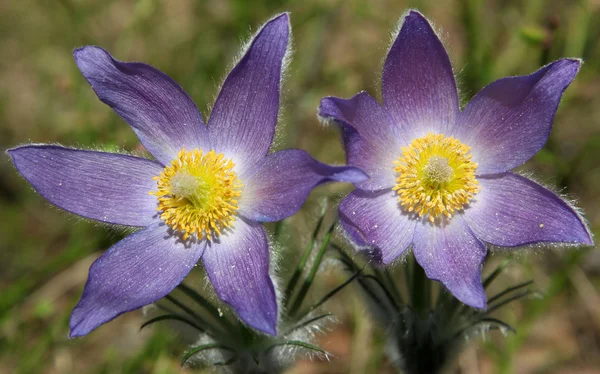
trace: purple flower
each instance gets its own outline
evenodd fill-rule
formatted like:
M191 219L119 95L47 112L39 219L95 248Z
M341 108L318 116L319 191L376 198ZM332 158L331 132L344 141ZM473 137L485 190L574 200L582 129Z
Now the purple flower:
M273 283L269 275L269 253L268 238L260 223L280 220L297 212L312 188L327 181L359 182L367 179L363 172L351 167L333 167L319 163L302 150L291 149L269 154L278 114L282 66L288 45L290 28L288 14L281 14L264 25L224 82L206 127L197 108L180 86L163 73L146 64L121 62L99 47L83 47L73 52L77 65L100 99L111 107L131 125L145 147L157 160L152 160L128 155L72 149L54 145L28 145L8 150L14 165L39 194L61 208L84 217L108 223L143 228L113 246L92 265L82 297L72 313L70 323L71 337L81 336L121 314L154 302L167 294L183 280L201 257L217 295L235 309L241 319L254 328L270 334L276 334L278 310Z
M383 70L382 84L383 106L364 91L347 100L333 97L324 98L319 109L320 118L337 122L341 126L349 165L358 166L370 176L369 180L356 184L357 189L341 202L340 209L342 225L350 239L380 263L388 265L404 254L412 244L415 257L429 278L440 281L462 302L476 308L486 308L486 299L480 276L482 265L487 253L486 244L510 248L548 242L593 245L590 232L576 210L554 193L526 178L510 171L532 157L547 141L560 98L579 70L582 61L575 59L560 59L527 76L504 78L492 83L476 95L463 111L459 109L458 94L451 65L446 51L427 20L419 12L411 11L406 17L399 33L389 51Z

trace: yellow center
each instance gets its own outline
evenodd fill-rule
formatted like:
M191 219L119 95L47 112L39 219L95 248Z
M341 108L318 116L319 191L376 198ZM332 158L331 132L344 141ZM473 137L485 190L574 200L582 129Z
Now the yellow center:
M400 205L408 212L415 212L421 217L427 218L433 223L437 217L444 215L450 218L456 210L463 209L480 189L478 182L475 177L477 165L471 159L470 148L453 137L447 137L442 134L428 133L426 136L413 140L409 146L402 148L402 154L395 163L396 167L394 169L397 174L397 183L393 189L397 194Z
M149 193L158 197L158 209L161 219L173 229L182 233L185 241L190 235L196 235L197 239L206 238L210 241L212 236L218 237L223 229L230 227L235 219L234 215L238 208L238 201L243 185L233 170L234 164L230 159L225 159L223 154L217 154L212 150L206 153L198 149L190 151L182 149L170 165L166 166L159 176L154 177L158 185L158 190Z

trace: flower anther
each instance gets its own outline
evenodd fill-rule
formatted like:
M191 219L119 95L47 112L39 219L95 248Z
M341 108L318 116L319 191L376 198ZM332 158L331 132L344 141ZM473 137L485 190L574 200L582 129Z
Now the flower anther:
M160 218L174 230L182 233L184 240L193 235L198 239L206 238L208 240L220 236L222 230L232 226L238 206L238 201L243 185L233 170L235 165L231 159L225 158L223 154L218 154L213 150L205 153L197 148L191 151L181 150L176 158L162 171L160 175L154 178L157 182L158 190L149 192L158 197L158 205L157 209L160 213Z
M463 209L479 191L480 187L476 177L477 164L471 160L470 148L456 139L442 134L427 133L424 137L414 139L408 146L402 148L402 155L394 162L395 166L394 170L397 174L396 184L392 189L397 192L399 202L403 209L410 213L416 213L420 217L428 218L433 224L437 218L442 215L451 218L455 211Z

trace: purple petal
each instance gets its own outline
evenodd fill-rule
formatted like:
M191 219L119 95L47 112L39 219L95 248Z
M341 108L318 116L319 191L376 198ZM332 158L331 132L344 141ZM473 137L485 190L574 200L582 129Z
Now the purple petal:
M429 23L420 13L412 11L406 16L400 31L389 52L383 69L382 88L384 103L395 122L400 127L405 138L412 139L423 136L430 131L436 133L446 133L454 124L459 111L457 90L451 65L449 58L441 42Z
M206 246L204 243L198 244L184 245L178 237L170 235L166 225L153 225L127 237L113 246L92 264L82 297L72 312L70 322L71 338L85 335L101 325L124 313L152 303L166 295L182 282L201 256Z
M374 191L389 188L395 185L396 174L394 170L394 162L401 152L401 147L409 144L400 133L399 128L394 125L386 110L373 98L367 92L361 92L348 100L332 97L322 98L318 115L326 120L334 120L341 125L348 164L359 167L369 175L370 179L358 184L359 189Z
M148 194L156 188L156 182L152 178L160 174L162 167L156 162L142 158L119 154L72 149L49 145L29 145L12 149L8 151L17 170L34 188L40 195L60 208L76 214L103 222L132 226L147 226L157 219L157 198Z
M91 45L74 50L74 56L77 65L96 93L100 100L114 109L124 120L130 124L147 150L160 162L165 165L174 159L181 148L194 149L194 148L209 149L206 127L196 106L182 88L165 74L148 65L140 63L128 63L117 61L105 50Z
M486 296L481 280L481 268L487 252L485 245L475 237L460 215L454 215L445 227L437 226L424 222L417 225L414 238L414 253L417 261L423 268L430 279L440 281L457 298L462 302L474 308L485 309L486 305Z
M209 120L209 130L212 146L219 152L225 153L228 157L232 157L240 171L252 165L266 155L272 142L279 110L280 88L283 61L288 45L290 24L288 14L282 14L266 23L254 39L242 58L227 77L216 101Z
M543 242L556 242L589 245L593 245L593 241L585 223L576 211L568 204L555 194L525 177L510 173L506 173L500 176L479 178L481 190L464 214L465 220L479 239L500 246L510 247Z
M242 216L255 221L266 222L279 221L296 213L300 208L313 188L322 183L335 181L339 182L358 183L368 178L360 169L344 166L332 166L321 163L312 158L307 152L297 149L289 149L274 153L266 157L258 170L244 181L245 187L239 205L239 212Z
M237 219L232 230L221 235L218 241L210 243L203 257L204 266L218 296L225 302L231 305L243 321L251 327L272 335L276 335L277 329L277 303L273 283L269 275L269 249L266 235L261 225L257 223L247 223L241 219Z
M555 113L563 93L575 77L582 61L574 59L563 59L550 64L530 75L526 76L504 78L491 83L476 95L459 116L455 130L456 137L472 148L473 160L478 163L478 175L495 174L507 171L522 164L539 151L548 139Z
M351 240L360 246L364 246L373 251L373 256L375 260L384 264L389 264L403 254L412 242L416 221L403 212L399 207L395 192L388 190L375 193L357 190L348 195L340 204L340 217L342 226L349 235Z

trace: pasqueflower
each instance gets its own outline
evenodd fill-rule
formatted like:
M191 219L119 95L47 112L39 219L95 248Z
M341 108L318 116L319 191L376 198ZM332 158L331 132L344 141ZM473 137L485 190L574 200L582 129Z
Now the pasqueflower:
M366 179L364 173L354 168L329 166L318 162L302 150L291 149L269 154L278 115L283 62L288 48L290 28L288 14L281 14L264 25L224 82L206 126L195 105L180 86L163 73L146 64L119 62L103 49L90 46L75 50L74 57L77 65L100 99L114 109L133 129L146 149L154 156L154 160L129 155L67 148L54 145L25 145L8 151L16 168L41 196L61 208L84 217L107 223L142 228L113 246L92 264L83 294L70 319L71 337L81 336L121 314L151 303L164 296L180 283L201 258L209 278L219 297L233 307L241 319L254 328L270 334L276 333L278 311L275 291L269 272L269 240L260 222L277 221L296 213L313 187L327 181L357 182Z
M319 110L320 118L337 122L342 128L348 164L359 167L369 175L371 179L357 184L357 189L341 202L340 211L342 225L351 240L384 266L399 258L412 246L415 257L430 279L438 280L461 301L476 308L486 308L486 298L481 281L481 267L488 251L486 245L512 248L541 243L564 243L576 245L590 245L594 242L582 218L572 206L554 193L525 177L510 171L532 157L547 141L561 96L578 72L582 60L567 58L552 62L531 75L505 78L493 82L478 93L461 112L453 71L446 51L428 21L419 12L411 11L407 15L389 51L383 68L382 85L383 106L364 91L347 100L333 97L323 98Z

